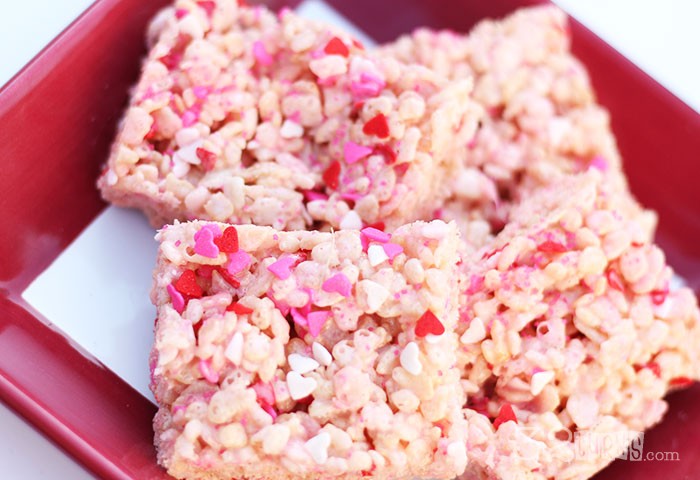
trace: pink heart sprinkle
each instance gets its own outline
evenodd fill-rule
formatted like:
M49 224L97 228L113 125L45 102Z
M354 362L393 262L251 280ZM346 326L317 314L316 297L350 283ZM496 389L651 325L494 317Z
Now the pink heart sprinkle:
M590 164L590 167L595 168L603 172L604 172L608 170L608 164L606 160L602 156L598 155L593 158L593 159Z
M270 383L264 383L259 381L255 383L252 387L256 394L258 399L265 403L272 406L275 402L275 397L273 388Z
M276 308L280 311L282 315L286 317L290 311L290 305L282 300L277 300L274 296L272 290L268 290L266 296L271 299Z
M214 233L211 228L206 228L208 225L195 232L194 238L195 242L194 251L198 254L208 258L216 258L219 254L219 249L214 242ZM220 229L218 234L221 234Z
M171 283L166 288L171 300L173 308L180 314L184 311L185 305L185 301L183 295L179 292L177 290Z
M320 333L329 316L330 312L326 311L315 311L309 313L307 317L309 331L313 337L317 337Z
M198 118L198 114L195 112L191 110L186 110L182 116L182 121L183 127L189 127L193 125L197 122Z
M390 260L393 260L396 256L400 254L404 251L403 247L397 244L393 243L384 243L383 248Z
M345 297L349 297L351 292L351 282L345 274L341 273L337 273L325 281L322 286L322 290L330 293L335 292L340 294Z
M351 164L356 162L367 156L372 153L373 149L365 146L363 146L351 141L347 141L344 146L344 156L346 163Z
M217 383L219 379L219 374L212 367L208 360L200 360L198 367L200 372L205 379L211 383Z
M295 259L291 256L287 256L279 259L275 262L268 266L267 269L272 273L279 279L284 280L290 277L291 273L291 266L295 263Z
M354 98L363 99L378 95L385 86L385 81L376 76L364 72L360 77L360 81L352 81L350 88Z
M367 239L375 241L382 243L386 243L391 239L391 235L375 228L371 227L367 227L363 229L362 228L361 232Z
M293 320L296 324L302 326L302 327L306 327L308 326L308 322L306 317L300 312L295 308L291 308L290 312Z
M207 87L203 86L196 86L192 88L192 91L195 97L199 99L203 99L207 97L209 90Z
M227 270L231 275L235 275L247 269L251 262L251 258L249 254L242 250L238 250L237 252L229 254L229 262L227 266Z
M273 62L273 58L267 51L263 43L259 40L254 43L253 48L253 54L259 64L266 66L270 66Z

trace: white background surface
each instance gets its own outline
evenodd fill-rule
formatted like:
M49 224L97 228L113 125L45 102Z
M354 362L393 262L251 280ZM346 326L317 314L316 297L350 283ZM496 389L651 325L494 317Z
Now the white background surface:
M700 44L700 29L696 24L700 17L700 3L695 0L673 0L662 2L655 0L558 0L557 2L697 110L700 111L700 56L696 53ZM0 0L0 86L10 78L89 4L92 0ZM93 478L89 474L0 403L0 466L6 479L74 479Z

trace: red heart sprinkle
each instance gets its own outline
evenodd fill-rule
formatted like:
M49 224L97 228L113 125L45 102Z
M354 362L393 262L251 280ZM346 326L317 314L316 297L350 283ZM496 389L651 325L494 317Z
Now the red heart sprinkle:
M505 403L505 404L501 406L499 413L497 417L493 423L495 429L497 430L500 426L502 424L509 421L513 421L517 423L517 418L514 412L512 407L509 403Z
M248 314L253 313L254 310L250 308L240 304L235 301L233 301L230 305L226 307L226 311L232 311L238 315Z
M359 40L355 39L353 39L353 45L357 48L363 50L364 50L365 47L364 46Z
M377 144L374 148L374 153L380 154L384 156L385 163L392 164L396 161L397 155L396 151L386 144Z
M668 294L668 290L654 290L650 293L653 304L658 306L663 304L665 301Z
M339 179L341 168L340 164L337 160L332 162L323 174L322 178L326 185L331 189L337 189L339 184Z
M410 168L411 164L410 162L405 162L394 166L394 171L395 171L397 175L401 177L405 175L408 169Z
M200 147L196 149L196 156L200 159L202 167L205 171L210 171L214 168L217 158L216 154L210 151Z
M694 382L694 380L687 377L677 377L670 380L669 383L670 386L679 387L686 387L692 385Z
M363 133L367 135L374 135L380 138L384 138L388 137L390 132L388 123L386 118L381 112L374 117L365 123L363 127Z
M324 48L324 53L331 55L340 55L346 57L349 55L349 49L343 41L337 37L333 37Z
M657 378L661 378L661 369L658 363L653 361L647 363L646 368L650 369L654 374Z
M565 245L551 240L547 240L537 246L538 251L542 252L551 253L560 253L567 252L568 250Z
M445 327L434 314L429 310L428 310L418 319L415 329L415 333L417 337L424 337L429 334L438 335L442 335L445 331Z
M174 284L176 290L182 294L194 298L201 298L203 295L203 291L196 280L196 273L192 270L185 270Z
M224 268L219 267L215 270L222 276L222 278L234 288L239 288L241 284L239 280L237 279L232 275Z
M221 236L216 238L213 240L214 244L218 247L220 251L227 253L236 253L239 249L239 243L237 230L232 225L226 228Z
M216 3L213 1L207 0L209 1L198 1L197 4L200 8L204 9L209 17L211 17L216 7Z
M366 225L366 228L373 228L382 231L384 231L386 227L384 222L383 221L379 221L371 224Z

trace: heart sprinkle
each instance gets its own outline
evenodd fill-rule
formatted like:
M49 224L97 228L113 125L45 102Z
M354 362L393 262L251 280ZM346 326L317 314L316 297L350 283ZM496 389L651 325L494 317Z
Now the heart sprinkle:
M251 256L246 252L241 250L237 250L239 251L229 254L229 262L227 266L227 270L231 275L235 275L247 269L251 262Z
M389 259L389 257L386 253L382 245L377 244L373 244L368 246L368 256L369 262L372 267L376 267Z
M230 305L226 307L226 311L231 311L235 313L238 315L250 314L254 312L254 310L241 304L234 301L230 304Z
M363 133L367 135L372 135L376 136L380 138L387 138L390 132L388 123L386 118L384 114L380 113L371 119L364 124L363 129Z
M329 55L340 55L348 58L350 52L346 44L341 40L337 37L333 37L327 44L324 49L324 52Z
M404 252L403 246L393 243L386 243L382 246L389 259L392 260L398 255Z
M185 296L196 298L201 298L203 295L203 291L197 282L195 272L191 270L185 270L174 284L174 288L180 293Z
M383 243L389 242L391 235L373 227L367 227L361 230L361 234L369 240L378 242Z
M174 284L169 284L166 288L171 300L172 305L175 310L180 314L184 311L185 305L185 301L183 295L179 292L177 290L173 285Z
M372 153L373 149L365 146L363 146L351 141L349 141L344 144L344 156L346 163L350 164L355 163L365 157Z
M332 293L334 292L339 294L346 298L350 296L352 286L350 281L346 275L342 273L338 273L325 280L322 286L322 290L326 292Z
M253 54L256 60L260 65L267 66L272 65L274 58L269 54L264 45L260 40L256 40L253 46Z
M290 395L293 400L300 400L307 397L313 393L317 386L316 380L312 378L307 378L295 371L291 371L287 373L286 379L287 385Z
M288 363L291 369L295 372L302 374L308 373L317 369L320 365L317 361L312 358L304 356L299 354L293 353L288 356Z
M562 253L567 252L566 246L558 242L550 240L546 240L537 246L537 250L541 252L550 253Z
M330 433L325 432L321 432L305 442L304 447L316 463L321 465L326 463L328 456L328 451L331 441Z
M278 279L285 280L291 276L291 267L296 261L294 257L290 256L286 256L279 259L267 267L268 271L274 274Z
M210 361L206 360L200 360L199 365L198 363L199 370L203 377L209 382L214 384L218 382L219 378L219 374L212 367Z
M493 423L495 429L497 430L500 426L502 424L509 421L513 421L517 423L517 418L514 412L512 406L508 403L506 403L501 406L499 413L497 417Z
M200 147L196 149L196 155L199 159L201 163L202 167L205 171L210 171L214 169L217 158L216 154L210 151Z
M222 235L214 239L214 243L219 247L220 251L227 253L236 253L239 249L239 243L237 230L232 226L228 226L224 231Z
M424 314L417 321L415 329L415 333L417 337L424 337L429 334L438 335L442 335L445 331L445 327L434 314L430 310L426 310Z
M327 366L331 365L333 359L331 353L321 344L315 341L312 345L312 350L314 357L319 363L320 365Z
M409 342L404 348L400 356L400 363L402 367L412 375L419 375L422 371L422 365L419 358L420 352L418 345L414 342Z
M331 312L325 311L315 311L311 312L307 315L307 319L309 332L313 337L317 337L320 333L328 318Z
M219 254L219 249L214 242L214 233L211 228L206 228L208 225L196 232L194 236L195 244L194 249L195 253L208 258L217 258Z
M479 342L485 338L486 334L485 327L482 320L478 317L474 317L471 321L468 329L464 332L460 338L460 342L464 344L473 344Z
M340 163L336 160L334 160L325 171L322 176L322 178L325 183L327 187L334 190L338 188L339 184L339 179L341 168Z

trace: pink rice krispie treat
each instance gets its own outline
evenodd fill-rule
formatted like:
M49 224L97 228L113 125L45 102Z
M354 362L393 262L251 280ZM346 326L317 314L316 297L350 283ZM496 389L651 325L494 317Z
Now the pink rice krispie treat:
M155 227L176 220L200 219L273 226L278 229L337 228L359 228L382 220L390 231L408 221L429 217L448 193L444 178L456 165L455 149L462 149L475 132L480 109L470 100L471 78L451 82L423 66L403 64L394 59L370 55L350 36L329 26L299 18L287 9L276 15L262 7L242 7L234 0L201 1L179 0L153 22L151 36L155 41L146 60L106 167L98 182L104 198L111 203L143 209Z
M152 361L152 389L160 407L154 423L159 462L176 478L228 479L233 478L452 478L465 470L467 423L461 409L466 402L457 365L457 227L440 221L419 222L400 227L391 235L374 228L334 232L279 232L269 227L229 225L196 221L166 227L156 235L161 244L151 297L158 310Z
M451 200L437 213L439 217L457 220L465 237L481 247L510 220L509 210L541 187L557 182L565 175L586 170L591 165L606 171L616 185L624 189L626 184L621 172L621 162L610 127L608 113L598 105L585 68L571 53L567 16L554 5L519 10L502 20L485 20L476 25L466 36L447 31L433 31L423 28L380 49L381 53L408 62L417 62L428 66L437 73L452 78L474 78L474 99L485 109L479 129L469 144L461 172L453 177Z
M621 452L609 450L620 435L627 439L659 422L667 408L664 394L700 378L700 315L694 294L688 289L671 287L672 269L666 265L663 252L650 241L644 213L629 215L635 208L628 195L609 185L595 168L584 174L573 176L532 196L513 210L513 220L493 242L464 263L458 360L468 398L467 407L495 419L501 426L495 431L471 413L468 456L473 469L479 467L496 478L560 479L589 478ZM609 434L604 455L590 451L602 435ZM588 455L581 457L580 442L591 440ZM623 451L627 443L617 445Z

